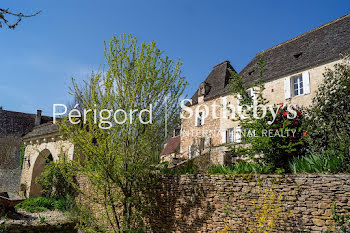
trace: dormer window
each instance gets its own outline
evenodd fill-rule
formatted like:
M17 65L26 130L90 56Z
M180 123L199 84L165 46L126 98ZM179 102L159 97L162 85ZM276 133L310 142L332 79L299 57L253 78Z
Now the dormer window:
M206 82L202 82L200 85L199 89L198 90L198 96L206 96L208 93L210 87L209 86Z
M204 87L200 87L200 93L201 95L205 95L205 87L203 86Z

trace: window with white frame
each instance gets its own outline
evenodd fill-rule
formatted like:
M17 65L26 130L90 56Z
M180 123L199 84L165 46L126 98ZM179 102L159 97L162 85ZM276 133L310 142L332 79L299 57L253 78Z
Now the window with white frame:
M229 128L228 130L227 128L226 135L226 143L233 143L234 141L234 128Z
M241 127L237 126L239 127L234 128L230 128L226 130L226 143L231 143L235 142L238 143L242 142Z
M194 125L199 126L203 126L205 122L204 113L205 112L199 112L196 119L196 124Z
M302 95L304 94L303 79L301 75L299 76L293 77L292 79L293 87L292 85L293 91L293 95L296 96Z
M305 71L298 75L290 77L286 77L284 80L284 89L285 99L289 99L293 97L309 94L311 93L310 88L310 75L308 71Z

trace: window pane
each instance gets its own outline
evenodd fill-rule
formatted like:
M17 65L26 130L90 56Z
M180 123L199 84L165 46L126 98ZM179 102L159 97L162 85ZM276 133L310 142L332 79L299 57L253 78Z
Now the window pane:
M294 78L293 81L294 85L298 83L298 78Z
M295 89L294 91L294 95L297 96L298 94L298 89Z

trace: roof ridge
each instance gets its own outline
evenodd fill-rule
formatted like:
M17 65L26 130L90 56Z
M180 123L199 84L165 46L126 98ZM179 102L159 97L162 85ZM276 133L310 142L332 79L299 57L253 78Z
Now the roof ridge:
M213 65L213 69L223 64L230 64L230 61L228 60L226 60L222 62L214 66Z
M289 43L307 35L313 32L323 28L337 22L346 18L350 16L350 13L349 13L345 15L329 22L322 25L318 27L306 32L302 34L292 38L286 41L276 45L268 49L262 51L256 54L256 56L257 56L265 52L267 52L279 47L285 44Z

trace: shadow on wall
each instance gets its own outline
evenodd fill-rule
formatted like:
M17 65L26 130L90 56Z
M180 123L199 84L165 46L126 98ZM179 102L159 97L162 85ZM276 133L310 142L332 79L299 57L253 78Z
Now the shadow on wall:
M19 192L20 188L21 168L18 168L14 169L0 169L0 192L4 192L17 193Z
M0 169L14 169L19 167L20 165L20 161L21 143L21 139L16 137L10 136L6 136L8 137L4 137L0 138Z
M248 226L255 226L251 219L254 219L254 206L253 201L259 198L257 182L253 179L237 176L233 180L225 176L205 175L165 175L160 178L149 197L152 204L148 214L152 232L217 232L223 229L226 224L234 227L232 232L246 232ZM299 210L298 193L299 191L296 184L282 179L280 185L275 189L276 193L288 193L283 201L283 206L286 208L284 213L288 213L297 207L298 211L286 219L278 219L276 223L280 232L299 232L314 226L310 215L304 205ZM272 186L271 180L276 179L273 177L265 180L262 185L262 188L268 188Z
M153 232L169 232L181 230L188 231L189 229L193 230L207 228L206 224L212 217L212 215L215 210L215 205L209 200L214 197L208 196L209 192L214 187L211 185L205 185L205 180L202 182L198 182L198 179L193 176L194 180L188 179L181 179L181 176L173 175L175 176L164 176L159 179L153 193L150 193L149 197L152 204L152 208L150 208L149 217L150 224ZM178 188L182 186L187 186L183 190Z

